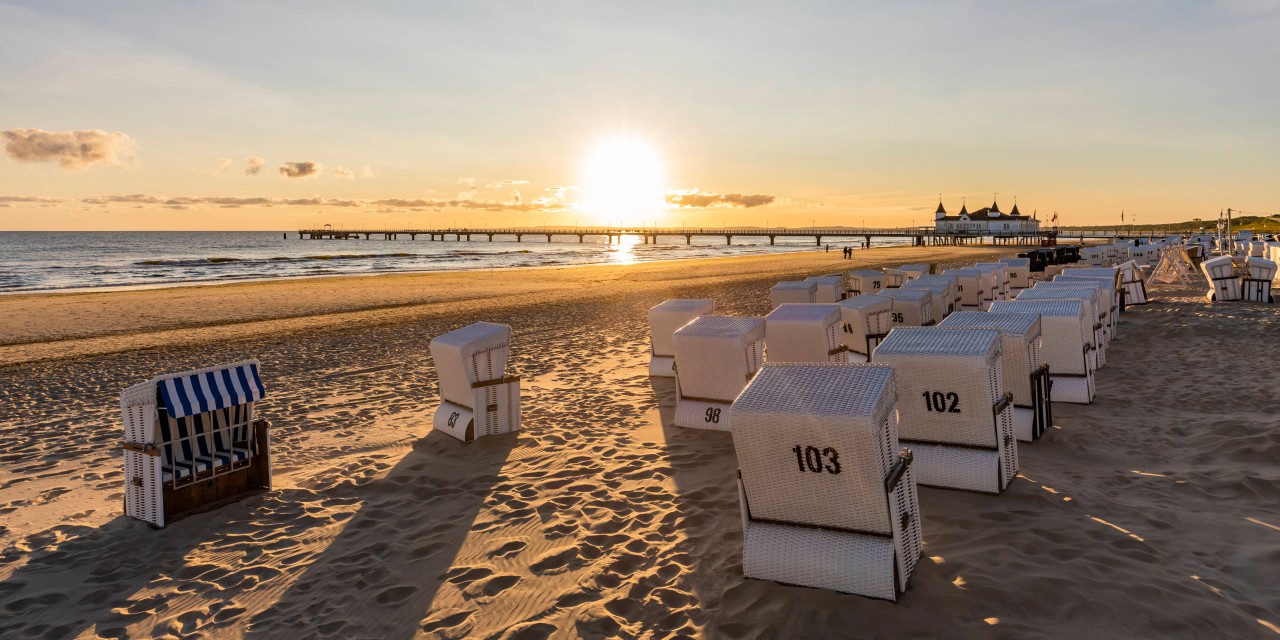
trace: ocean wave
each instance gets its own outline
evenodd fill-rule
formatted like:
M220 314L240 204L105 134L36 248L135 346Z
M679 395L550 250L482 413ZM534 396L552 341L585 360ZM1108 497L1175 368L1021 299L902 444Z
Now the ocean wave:
M228 264L255 264L318 261L418 257L418 254L403 252L388 253L315 255L298 257L289 257L285 256L260 259L247 259L227 257L220 257L185 259L152 259L135 262L134 266L155 267L182 267L205 266Z

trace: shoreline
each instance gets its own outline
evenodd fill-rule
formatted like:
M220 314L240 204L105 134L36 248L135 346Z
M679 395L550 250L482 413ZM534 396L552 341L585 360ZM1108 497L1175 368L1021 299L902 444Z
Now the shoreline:
M535 298L542 302L606 295L657 280L690 286L732 281L748 275L786 279L846 271L851 269L929 261L973 262L1015 252L1014 248L976 247L921 247L903 246L857 252L847 261L837 252L815 251L649 261L625 264L571 265L398 273L354 274L128 290L24 293L0 297L0 366L57 358L122 351L168 344L216 340L363 321L388 321L421 313L447 313L452 305L462 308L502 308L526 303Z

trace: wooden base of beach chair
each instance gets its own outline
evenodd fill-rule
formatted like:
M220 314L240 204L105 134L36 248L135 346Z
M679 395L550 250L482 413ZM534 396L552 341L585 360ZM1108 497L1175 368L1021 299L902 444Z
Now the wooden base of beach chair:
M676 373L674 356L663 356L653 355L649 364L649 371L648 375L651 377L675 377Z
M470 442L478 437L504 434L521 429L521 405L519 376L508 376L497 380L476 382L472 385L473 405L485 408L481 412L443 399L433 418L432 427L464 442Z
M731 401L727 402L695 398L682 397L677 399L677 405L673 424L680 427L727 431L731 431Z
M949 445L906 440L901 440L902 444L910 448L914 456L912 467L917 483L921 485L943 488L995 494L1002 493L1017 474L1016 452L1012 461L995 449ZM1016 450L1016 443L1006 443L1006 449Z
M1051 401L1075 404L1091 404L1095 394L1094 375L1091 373L1084 376L1051 375Z

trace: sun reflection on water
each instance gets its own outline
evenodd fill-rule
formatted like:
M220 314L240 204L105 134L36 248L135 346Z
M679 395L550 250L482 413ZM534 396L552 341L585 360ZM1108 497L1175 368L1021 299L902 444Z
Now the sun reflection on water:
M615 244L610 246L608 254L610 264L632 264L639 261L635 248L636 246L641 244L642 240L641 236L625 235L620 237L619 241Z

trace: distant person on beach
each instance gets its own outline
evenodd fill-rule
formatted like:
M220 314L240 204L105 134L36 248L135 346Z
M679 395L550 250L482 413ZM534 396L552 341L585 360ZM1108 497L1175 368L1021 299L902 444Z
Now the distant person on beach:
M829 244L825 246L826 252L830 252L830 246Z

